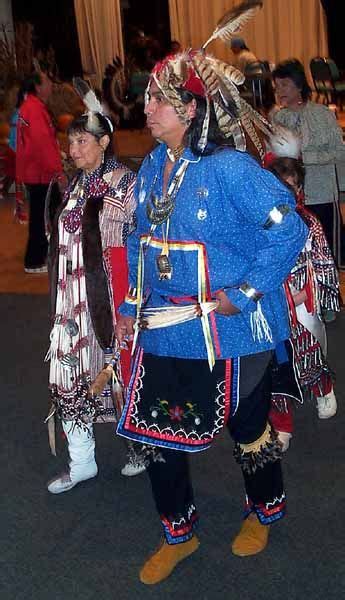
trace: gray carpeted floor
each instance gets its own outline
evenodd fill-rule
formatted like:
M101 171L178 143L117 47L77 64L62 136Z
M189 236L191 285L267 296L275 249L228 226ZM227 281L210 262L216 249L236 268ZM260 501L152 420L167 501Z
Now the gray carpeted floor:
M345 313L329 326L330 360L337 373L338 416L326 421L318 420L314 406L306 405L297 411L295 435L291 449L284 460L289 512L287 518L273 527L268 548L256 557L239 559L231 555L230 543L240 524L243 495L241 475L232 458L232 445L225 434L211 450L192 459L196 497L201 518L199 533L201 545L197 553L178 567L167 581L152 588L143 586L136 575L144 557L154 549L161 533L145 474L135 478L123 478L119 472L126 456L122 440L115 438L111 425L99 425L96 429L99 476L67 493L57 496L50 495L45 488L46 481L63 467L66 455L61 439L58 459L49 454L44 420L48 406L48 395L46 390L47 368L43 363L48 338L47 297L1 295L0 300L2 349L1 353L0 454L1 483L0 559L1 563L0 600L79 600L166 599L183 597L187 599L280 600L323 599L330 600L343 598L345 589L344 532L342 515L345 504L345 448L344 437L345 415L342 401L345 390L345 373L343 355Z

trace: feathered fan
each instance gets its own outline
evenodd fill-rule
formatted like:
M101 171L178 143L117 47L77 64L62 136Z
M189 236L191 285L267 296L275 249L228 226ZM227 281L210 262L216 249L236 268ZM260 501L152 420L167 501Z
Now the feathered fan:
M221 38L224 41L230 40L232 36L240 31L247 21L251 19L259 8L262 8L263 2L262 0L245 0L244 2L227 12L218 22L216 28L210 37L202 47L204 51L209 44L209 43L215 39Z

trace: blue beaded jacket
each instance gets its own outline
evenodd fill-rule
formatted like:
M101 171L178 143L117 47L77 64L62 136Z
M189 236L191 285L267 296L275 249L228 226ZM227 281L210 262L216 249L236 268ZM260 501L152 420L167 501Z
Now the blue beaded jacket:
M170 261L172 269L171 279L160 279L156 260L162 249L162 224L156 227L149 244L147 242L151 224L147 216L147 203L153 195L162 196L163 172L166 159L166 144L160 144L145 160L139 172L136 185L137 207L137 229L128 239L129 278L131 287L137 288L138 260L140 244L143 250L143 292L145 306L156 307L183 302L190 303L190 297L197 297L200 286L200 269L207 268L206 278L211 297L217 290L224 290L232 303L241 310L235 316L223 316L214 312L212 335L217 347L217 358L227 358L253 354L273 348L281 341L290 337L286 301L282 284L294 265L307 237L307 228L296 212L294 196L273 174L265 170L249 155L230 148L223 148L209 156L197 157L187 147L169 177L171 181L183 160L189 163L181 186L177 194L175 207L170 219L168 235ZM139 343L145 351L156 355L186 358L207 358L205 339L200 318L182 324L140 332ZM269 330L269 335L254 335L253 320L258 310L258 305ZM136 316L136 299L129 295L120 308L121 315ZM263 295L258 303L240 290L240 286L254 288Z

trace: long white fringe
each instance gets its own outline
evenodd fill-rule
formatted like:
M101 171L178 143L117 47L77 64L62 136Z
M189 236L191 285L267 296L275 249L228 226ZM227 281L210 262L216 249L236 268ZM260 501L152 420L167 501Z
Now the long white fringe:
M250 317L252 334L254 340L256 340L259 342L266 341L273 342L272 333L270 327L262 311L261 304L259 300L257 303L257 308L255 312L251 313Z

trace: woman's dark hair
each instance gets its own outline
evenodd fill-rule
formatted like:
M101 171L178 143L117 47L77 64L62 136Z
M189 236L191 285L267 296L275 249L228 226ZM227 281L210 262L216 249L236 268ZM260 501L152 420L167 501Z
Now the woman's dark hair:
M99 113L94 113L94 115L97 120L97 125L90 127L89 124L88 114L84 114L74 119L70 124L67 130L67 135L71 135L84 132L89 133L95 137L98 142L104 135L109 135L110 141L105 151L105 158L109 158L114 154L113 143L113 133L110 119Z
M286 157L278 157L269 165L268 170L275 174L281 181L289 187L291 187L286 181L287 177L292 177L296 179L296 183L298 187L303 187L304 183L305 175L305 169L302 162L297 159Z
M306 101L310 99L312 91L309 85L306 77L304 68L301 62L297 59L293 58L294 59L288 59L279 63L273 71L272 75L274 82L277 78L282 79L291 79L300 91L303 100Z
M185 134L185 141L195 155L199 156L204 155L209 155L217 151L221 147L235 147L232 138L226 138L219 128L212 102L210 106L210 117L207 141L207 145L204 151L201 151L198 145L202 132L203 125L206 112L206 99L198 95L192 94L185 90L180 89L179 92L181 99L184 104L187 104L194 99L196 102L196 111L195 116ZM236 110L234 106L234 115L236 114Z
M37 96L36 86L42 83L41 77L39 72L35 71L24 79L18 92L17 106L20 106L23 100L25 95L29 93ZM18 104L19 100L20 104ZM19 97L20 94L20 99Z
M25 87L24 88L24 83L23 81L18 90L17 95L15 108L18 109L19 109L23 102L25 98L26 92L27 94ZM35 92L28 92L31 93L37 93Z

